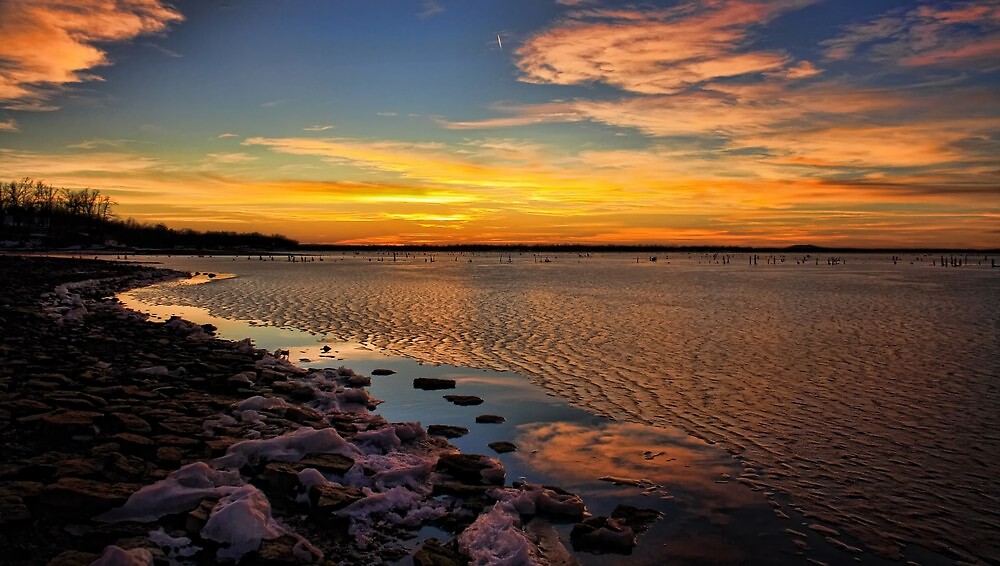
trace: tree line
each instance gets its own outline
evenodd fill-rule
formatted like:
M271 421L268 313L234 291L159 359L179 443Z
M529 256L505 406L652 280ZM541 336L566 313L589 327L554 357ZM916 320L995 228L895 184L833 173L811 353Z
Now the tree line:
M140 223L133 219L119 220L114 217L113 208L117 203L109 196L96 189L75 189L59 188L41 181L24 178L8 182L0 181L0 240L45 247L85 245L102 245L112 242L122 246L164 249L247 249L288 250L297 248L298 242L279 234L243 233L224 231L201 232L188 229L173 229L161 224Z
M84 223L93 223L110 220L112 206L116 203L107 195L102 195L100 191L87 188L76 190L55 187L46 183L28 178L7 182L0 181L0 215L3 219L3 228L10 228L16 233L26 226L35 227L42 227L65 223L77 224Z

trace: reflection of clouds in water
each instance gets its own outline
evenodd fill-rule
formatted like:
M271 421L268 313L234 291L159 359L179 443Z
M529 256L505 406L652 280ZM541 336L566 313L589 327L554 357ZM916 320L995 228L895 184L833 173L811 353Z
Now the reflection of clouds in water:
M515 442L519 447L517 455L539 471L559 481L563 487L573 489L573 484L587 484L606 476L624 479L647 481L662 487L650 492L650 505L666 495L675 497L677 503L691 507L694 512L710 518L713 523L725 523L732 519L729 511L735 508L767 506L764 498L736 482L719 483L722 478L737 475L740 471L729 454L717 447L711 446L678 430L626 423L612 423L590 426L564 422L521 425L518 429L519 435ZM608 491L617 493L624 489L608 483ZM637 493L644 487L628 487Z

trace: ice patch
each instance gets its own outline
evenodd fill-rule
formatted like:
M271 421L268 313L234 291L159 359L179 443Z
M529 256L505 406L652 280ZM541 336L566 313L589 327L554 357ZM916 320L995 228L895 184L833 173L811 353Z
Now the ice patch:
M211 461L215 466L227 468L241 468L248 463L255 464L262 461L296 462L309 453L336 454L353 457L360 454L359 450L340 436L334 429L328 428L317 430L310 427L303 427L293 432L269 439L243 441L230 446L226 455Z
M298 474L298 479L300 484L305 487L307 491L313 487L320 485L325 485L330 482L321 472L314 468L308 468L301 470Z
M155 521L161 517L192 509L205 497L221 497L236 491L243 483L237 471L216 470L203 462L195 462L173 472L166 478L143 488L131 495L123 506L99 515L93 519L100 522L120 522L124 521L147 522Z
M382 493L377 493L368 488L361 488L366 497L338 511L338 515L352 519L349 532L361 547L371 545L373 534L383 530L381 525L386 524L412 528L419 526L424 522L442 517L447 513L442 503L434 500L424 501L423 496L404 487L394 487Z
M275 397L266 397L258 395L246 399L235 404L233 408L237 411L255 410L253 411L280 409L285 409L290 405L283 399Z
M395 427L391 426L387 426L379 429L366 431L357 433L353 440L367 454L385 454L397 449L401 446L401 441L397 435Z
M187 537L173 537L167 534L163 528L148 532L148 538L150 542L163 550L168 559L174 560L180 558L187 558L193 556L203 548L192 544L192 540Z
M487 493L498 500L508 502L522 515L546 514L551 516L570 517L580 517L585 513L586 509L584 502L577 494L560 493L552 489L534 484L524 483L515 488L496 488Z
M242 422L247 423L258 423L263 422L263 418L260 413L255 410L249 409L239 413L239 417Z
M201 532L203 538L228 545L217 552L217 558L238 561L244 554L256 550L263 539L275 539L289 532L272 518L270 504L265 495L252 485L245 485L221 499L213 509L207 522Z
M403 422L399 423L393 423L392 425L395 429L397 437L404 442L425 439L427 435L426 431L419 422Z
M470 563L479 566L502 564L511 566L537 564L537 549L522 530L518 511L510 501L499 501L487 512L482 514L464 531L458 537L459 549L471 559Z
M114 545L106 547L100 557L90 565L93 566L150 566L154 564L153 557L149 550L141 548L126 550Z

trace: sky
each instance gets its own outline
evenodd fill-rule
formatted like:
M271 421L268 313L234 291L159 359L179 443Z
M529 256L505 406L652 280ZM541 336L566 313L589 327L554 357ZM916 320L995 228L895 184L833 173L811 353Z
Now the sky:
M596 0L0 0L0 179L30 177L59 187L96 189L114 198L116 216L183 229L277 232L304 242L362 244L523 243L1000 247L1000 1L736 0L621 2Z

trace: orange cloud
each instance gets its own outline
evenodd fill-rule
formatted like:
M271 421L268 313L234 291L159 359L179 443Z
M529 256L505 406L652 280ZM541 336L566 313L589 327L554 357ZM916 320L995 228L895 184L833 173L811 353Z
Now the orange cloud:
M5 0L0 6L0 99L9 108L25 110L47 110L55 108L47 104L53 90L68 84L101 79L90 70L111 64L101 45L110 42L127 41L139 36L163 32L170 25L183 20L181 14L159 0Z
M602 82L633 93L650 94L674 94L687 86L725 77L733 77L779 70L790 66L793 60L785 53L769 51L748 51L750 22L765 23L784 12L799 8L809 2L746 2L738 0L708 3L688 4L661 11L606 10L580 10L573 12L569 20L528 40L516 51L523 82L571 85L592 82ZM810 75L799 73L799 79Z

